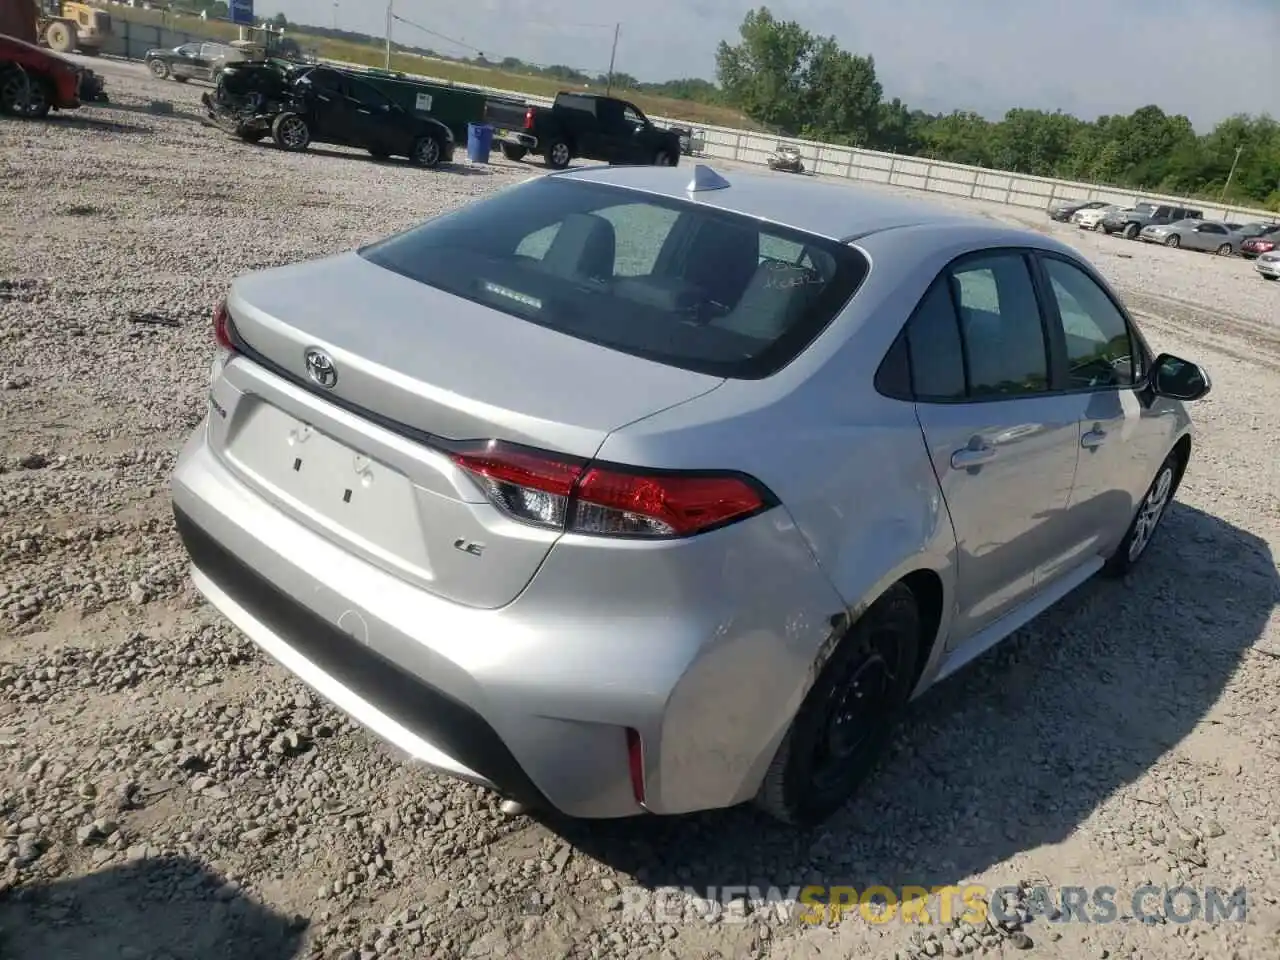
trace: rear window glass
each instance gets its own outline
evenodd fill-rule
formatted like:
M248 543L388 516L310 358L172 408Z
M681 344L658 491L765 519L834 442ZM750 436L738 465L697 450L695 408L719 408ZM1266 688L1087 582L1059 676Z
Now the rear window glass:
M582 181L545 176L359 250L368 261L432 287L577 338L676 367L732 378L762 378L775 372L804 350L840 311L864 279L868 266L862 255L848 245L686 201Z

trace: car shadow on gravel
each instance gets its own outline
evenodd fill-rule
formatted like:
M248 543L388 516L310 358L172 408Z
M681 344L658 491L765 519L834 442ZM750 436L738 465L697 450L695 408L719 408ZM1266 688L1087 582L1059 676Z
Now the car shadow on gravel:
M956 883L1026 851L1065 840L1106 800L1132 784L1203 722L1246 657L1267 655L1253 650L1280 598L1280 580L1267 543L1252 534L1192 507L1176 504L1142 563L1125 581L1093 580L990 653L916 702L878 773L843 811L816 831L789 830L747 806L708 815L598 822L543 821L581 851L631 876L643 887L711 887L835 885L937 886ZM1151 808L1132 799L1120 802L1145 810Z
M360 161L372 165L410 169L419 169L409 159L396 157L384 158L356 152L313 146L308 147L307 152L314 155L352 161ZM471 166L464 162L454 161L449 163L441 163L437 168L425 172L489 176L494 171L482 166Z
M147 860L109 868L76 879L18 887L0 901L0 960L124 960L291 960L299 954L305 922L280 915L245 897L194 859L179 857Z

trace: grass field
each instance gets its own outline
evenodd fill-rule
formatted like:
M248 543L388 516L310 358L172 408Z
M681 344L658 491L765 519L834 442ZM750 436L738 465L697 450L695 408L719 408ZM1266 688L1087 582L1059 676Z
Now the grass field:
M489 87L543 97L554 97L556 93L570 87L566 83L548 78L479 67L450 60L392 51L392 69L456 83ZM696 123L752 130L761 128L738 112L729 108L683 100L652 96L641 92L615 88L613 92L633 102L647 114ZM235 40L239 36L237 27L227 22L137 8L113 6L110 11L114 19L153 26L160 26L214 39ZM322 59L335 60L381 68L385 65L385 47L344 41L306 33L303 27L286 32L305 50Z

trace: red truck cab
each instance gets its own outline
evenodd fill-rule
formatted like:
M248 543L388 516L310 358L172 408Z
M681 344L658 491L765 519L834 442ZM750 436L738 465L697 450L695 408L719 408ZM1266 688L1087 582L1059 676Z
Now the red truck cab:
M76 109L87 101L104 100L101 80L93 71L51 51L12 36L0 35L0 113L36 118L44 117L53 109Z

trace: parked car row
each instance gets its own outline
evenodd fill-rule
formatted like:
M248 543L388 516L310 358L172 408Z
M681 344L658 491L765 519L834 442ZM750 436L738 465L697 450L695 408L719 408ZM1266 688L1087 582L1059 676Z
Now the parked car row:
M1166 246L1213 253L1220 256L1237 256L1258 260L1257 270L1264 279L1275 280L1280 271L1280 223L1258 221L1245 224L1205 219L1201 210L1183 206L1145 202L1126 207L1101 201L1081 201L1061 200L1050 203L1045 212L1055 221L1073 223L1080 228Z

